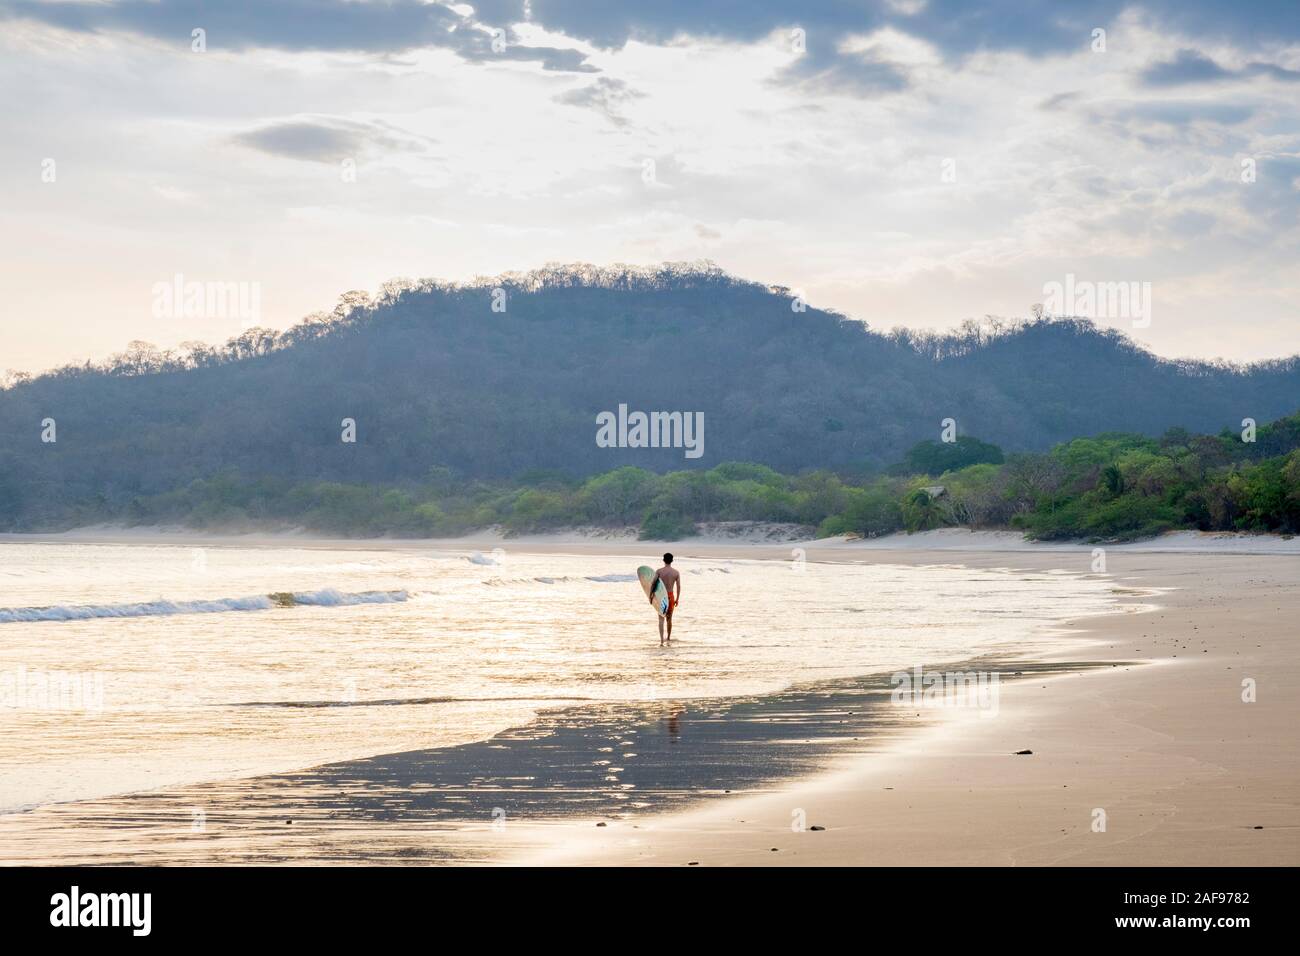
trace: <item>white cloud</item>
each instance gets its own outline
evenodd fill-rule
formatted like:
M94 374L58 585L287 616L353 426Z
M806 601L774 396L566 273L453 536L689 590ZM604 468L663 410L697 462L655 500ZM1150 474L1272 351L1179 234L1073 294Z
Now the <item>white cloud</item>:
M165 344L236 333L239 328L161 326L146 317L151 284L172 274L263 283L262 322L284 327L351 288L371 288L396 275L460 278L571 260L652 262L708 256L739 275L806 290L812 299L878 325L949 326L971 315L1025 314L1046 281L1066 274L1152 281L1159 309L1151 328L1134 333L1160 351L1251 358L1300 351L1293 301L1300 278L1300 131L1295 87L1261 72L1195 88L1149 88L1141 73L1197 42L1131 14L1113 23L1108 53L1079 48L1051 56L987 49L957 61L898 26L847 36L839 44L847 56L898 66L910 84L874 93L791 83L788 30L745 42L691 39L601 49L523 24L517 33L527 43L583 52L599 74L544 71L537 62L469 63L446 49L411 50L398 56L272 51L199 55L117 35L76 35L20 24L0 35L0 84L25 90L0 116L0 160L12 174L0 182L8 226L0 235L0 275L8 294L0 341L5 366L35 368L114 352L133 337ZM1295 56L1218 41L1211 54L1227 67ZM335 143L357 142L357 181L342 182L333 152ZM1242 157L1258 160L1258 182L1238 181ZM40 183L41 158L57 158L58 182ZM646 159L655 160L656 182L642 179ZM240 134L279 131L250 145Z
M925 10L928 4L927 0L886 0L886 6L891 10L897 13L908 16L913 16Z
M855 34L847 37L838 45L841 52L857 55L872 62L894 64L909 67L937 67L942 61L939 51L931 44L919 38L891 28L883 28L868 34Z

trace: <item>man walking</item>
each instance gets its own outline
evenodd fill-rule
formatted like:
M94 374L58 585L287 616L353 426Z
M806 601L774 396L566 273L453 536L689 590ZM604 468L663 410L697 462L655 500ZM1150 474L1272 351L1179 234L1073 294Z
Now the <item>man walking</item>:
M679 572L672 567L673 556L670 552L663 555L664 566L655 572L655 580L650 583L650 602L653 607L655 603L654 591L657 581L662 581L668 596L668 608L665 614L658 619L661 647L672 640L673 613L680 599L681 587L681 578ZM667 634L665 638L665 620L667 624Z

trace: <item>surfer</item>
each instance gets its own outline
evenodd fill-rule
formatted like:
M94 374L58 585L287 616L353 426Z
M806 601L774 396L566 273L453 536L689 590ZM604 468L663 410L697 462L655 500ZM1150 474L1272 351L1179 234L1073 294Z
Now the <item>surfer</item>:
M661 646L667 641L671 641L673 612L679 601L681 590L681 580L679 572L672 567L673 556L670 552L663 555L664 566L655 572L655 579L650 582L650 602L653 607L655 600L653 594L656 581L663 581L667 593L669 604L667 612L658 619ZM665 620L667 621L667 634L666 639L664 634Z

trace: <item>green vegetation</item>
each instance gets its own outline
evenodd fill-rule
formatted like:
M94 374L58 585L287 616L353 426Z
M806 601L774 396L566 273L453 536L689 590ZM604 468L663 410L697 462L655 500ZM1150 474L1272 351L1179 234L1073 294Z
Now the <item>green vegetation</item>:
M423 480L399 486L267 478L247 481L230 472L195 481L178 491L133 499L122 514L107 510L100 499L82 505L81 522L123 519L139 524L178 523L205 529L292 525L345 536L452 536L492 525L518 534L577 526L638 527L645 539L673 539L692 534L698 522L745 521L793 523L816 529L819 535L853 534L867 536L944 527L1017 528L1038 539L1124 540L1176 529L1300 532L1300 417L1299 413L1258 429L1257 442L1246 443L1233 433L1199 437L1175 428L1159 439L1115 432L1060 444L1047 453L1003 455L995 446L972 440L962 447L988 459L938 474L903 474L897 466L877 476L846 476L823 470L790 477L758 463L726 463L710 469L657 474L631 465L578 481L556 472L530 471L513 481L459 480L444 467L433 468ZM933 461L934 449L926 448L908 460Z
M481 522L475 511L538 527L577 516L610 522L623 489L585 482L614 467L702 471L726 461L758 462L796 479L663 477L631 518L664 535L690 520L739 508L712 500L719 485L744 488L746 516L790 515L816 524L832 516L863 532L919 523L1003 519L1005 507L972 491L971 518L947 514L945 501L925 503L907 482L873 481L961 472L963 485L975 489L985 472L964 473L969 466L1004 464L1000 451L966 436L951 444L932 442L945 417L956 417L962 436L976 435L1012 452L1041 452L1074 437L1119 429L1156 437L1175 424L1207 432L1250 415L1262 422L1294 411L1300 390L1300 361L1295 357L1245 366L1159 359L1120 334L1076 319L970 322L947 334L883 330L816 308L792 312L790 291L739 280L705 265L640 270L558 267L466 285L397 281L375 296L348 292L336 307L281 332L252 327L221 346L191 342L169 351L138 340L109 361L32 375L0 372L0 532L66 529L89 514L117 514L200 481L208 493L191 492L195 518L212 521L273 507L290 520L319 520L350 533L408 533ZM633 409L699 411L707 422L703 458L687 460L681 448L602 448L596 443L597 415L622 403ZM843 489L800 491L806 472L819 468L842 476ZM671 361L649 361L650 334L661 337ZM247 503L231 499L222 482L249 483ZM356 422L355 443L341 441L344 419ZM506 311L491 309L497 287L506 292ZM57 442L43 440L46 419L57 424Z
M986 463L1001 464L1004 460L1003 452L997 446L963 434L951 442L923 441L913 446L908 452L903 462L890 469L894 473L938 476L974 465Z

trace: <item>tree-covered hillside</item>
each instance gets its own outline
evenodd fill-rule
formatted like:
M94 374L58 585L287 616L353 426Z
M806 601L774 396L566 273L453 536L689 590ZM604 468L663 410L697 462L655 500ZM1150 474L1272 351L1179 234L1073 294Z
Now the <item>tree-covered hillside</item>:
M821 468L864 474L898 461L918 442L939 437L942 419L953 418L960 435L978 436L1009 452L1039 450L1080 435L1119 430L1155 436L1174 426L1213 432L1249 417L1263 422L1294 411L1300 391L1300 367L1294 359L1245 367L1161 361L1121 336L1075 320L1033 322L1001 328L969 325L951 336L881 333L832 312L792 309L792 295L697 266L634 271L573 266L471 284L391 283L377 300L351 292L331 315L317 315L281 334L256 328L223 346L165 355L141 342L102 367L67 368L32 379L19 376L0 392L0 528L54 528L92 510L119 512L135 501L222 474L246 480L399 484L425 482L431 473L459 481L513 478L541 468L577 479L628 465L660 472L748 460L793 474ZM703 455L689 460L681 448L614 448L598 446L596 415L624 405L630 410L703 412ZM343 419L356 420L356 442L341 441Z
M878 476L840 475L823 469L790 476L753 463L723 463L711 468L656 473L627 465L583 480L537 471L513 480L457 480L437 469L424 480L400 486L278 479L244 479L225 473L158 496L133 499L124 510L86 509L82 521L117 520L140 524L179 524L205 530L249 530L291 526L341 536L440 537L496 526L510 533L550 531L578 526L639 527L642 538L671 539L690 536L701 522L771 522L802 525L804 534L872 536L945 527L1020 528L1036 538L1132 539L1175 529L1300 533L1300 417L1299 413L1250 432L1195 436L1174 428L1158 439L1121 432L1076 439L1043 453L1018 453L1004 457L998 447L977 441L942 446L954 450L948 469L926 471L936 457L932 442L918 443L903 462Z

